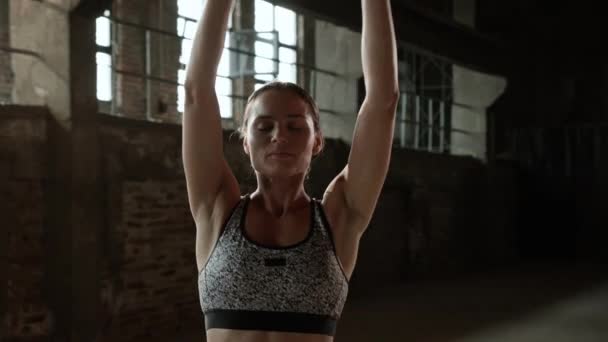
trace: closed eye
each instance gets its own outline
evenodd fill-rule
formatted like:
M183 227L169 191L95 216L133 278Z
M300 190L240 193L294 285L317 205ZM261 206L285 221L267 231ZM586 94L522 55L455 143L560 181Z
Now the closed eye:
M273 125L272 124L264 123L262 124L257 125L257 130L262 131L268 131L272 129L273 127Z

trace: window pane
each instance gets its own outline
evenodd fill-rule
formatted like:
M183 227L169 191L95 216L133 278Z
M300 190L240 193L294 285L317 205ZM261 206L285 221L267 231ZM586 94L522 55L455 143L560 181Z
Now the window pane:
M220 116L223 118L231 118L232 116L232 105L231 98L226 96L218 96L218 99L220 111Z
M291 63L295 63L297 59L297 55L295 50L293 49L281 47L280 49L279 47L279 60L283 62Z
M296 83L297 74L297 70L296 65L290 63L295 63L297 59L297 55L295 50L287 48L279 48L279 58L281 62L279 66L279 73L278 78L283 81L287 81L291 82Z
M187 38L193 39L196 32L196 29L197 25L195 22L191 21L186 21L185 29L184 33L184 37Z
M182 84L182 86L185 82L186 76L186 71L182 69L179 69L178 72L178 83Z
M256 55L261 57L256 57L254 63L256 73L275 73L275 62L268 58L274 58L274 49L272 44L256 41L255 44L255 51ZM265 57L267 58L260 58Z
M96 44L101 46L110 47L110 20L104 17L100 17L96 19Z
M226 77L230 75L230 61L229 59L230 55L230 51L227 49L223 49L223 50L218 67L217 75L220 76L226 76Z
M184 112L185 102L185 90L184 86L178 86L177 91L177 110L182 113Z
M112 100L112 85L111 56L108 54L99 52L96 53L97 67L97 99L104 101L108 101Z
M275 9L275 28L279 33L279 41L284 44L295 46L297 42L296 41L296 29L297 25L295 12L278 6L276 6Z
M255 44L255 53L257 56L270 58L274 58L274 49L272 44L256 41Z
M272 31L274 27L273 18L273 5L265 1L259 0L255 0L255 23L254 27L256 31Z
M229 95L232 93L232 83L230 79L222 77L218 77L216 78L215 87L216 93L218 96L222 96Z
M198 20L198 16L202 15L203 7L206 1L204 0L178 0L178 15Z
M182 18L178 18L177 21L177 34L181 36L184 34L185 27L186 21Z
M188 62L190 58L192 46L192 42L193 41L184 39L181 43L182 47L181 48L181 53L179 61L183 64L188 64Z
M256 74L260 73L271 74L275 72L274 69L274 61L265 58L255 57L255 70Z

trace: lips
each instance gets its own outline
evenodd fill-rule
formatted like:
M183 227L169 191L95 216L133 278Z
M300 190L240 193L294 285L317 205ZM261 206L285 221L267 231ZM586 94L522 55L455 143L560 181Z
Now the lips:
M279 152L274 152L269 154L268 153L268 157L283 158L287 158L294 157L294 155L289 153Z

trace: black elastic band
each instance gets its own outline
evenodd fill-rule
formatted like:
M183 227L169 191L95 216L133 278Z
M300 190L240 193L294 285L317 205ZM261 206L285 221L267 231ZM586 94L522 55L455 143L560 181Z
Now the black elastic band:
M304 313L282 312L258 311L234 310L212 310L205 312L205 324L207 330L214 328L227 329L250 330L258 330L288 332L307 333L334 336L336 331L337 321L329 316Z

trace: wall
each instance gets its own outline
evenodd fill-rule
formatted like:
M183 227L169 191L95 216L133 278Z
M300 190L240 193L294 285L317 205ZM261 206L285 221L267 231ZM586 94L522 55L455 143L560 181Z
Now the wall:
M456 131L452 132L451 137L451 152L456 155L466 155L473 156L482 160L487 160L487 153L486 149L488 144L486 140L488 123L487 116L487 110L504 91L507 83L505 78L490 75L478 72L457 65L453 65L453 100L455 104L452 107L452 128L471 132L466 134Z
M319 73L314 73L313 77L316 77L315 88L311 95L315 98L320 109L330 109L332 113L321 111L321 124L324 134L328 137L341 139L347 142L351 142L358 108L357 80L362 76L361 53L360 47L361 41L361 34L352 31L317 19L315 27L315 48L316 54L315 59L317 68L337 73L340 77Z
M455 104L452 108L452 128L471 132L467 135L460 132L451 133L452 153L456 155L468 155L473 156L486 161L488 141L486 141L488 124L487 115L487 108L493 104L502 94L507 87L507 78L482 73L457 65L453 65L453 100ZM476 8L476 0L453 0L454 20L464 25L475 28Z
M34 105L47 105L55 116L66 125L65 121L69 116L69 40L68 15L69 11L77 6L80 1L66 0L55 1L50 5L34 1L9 0L9 9L11 21L10 40L12 47L32 51L40 55L41 59L28 56L21 56L13 55L12 65L14 74L13 95L12 103Z
M46 214L45 188L48 178L46 173L48 160L46 153L48 110L38 107L0 106L0 180L0 206L2 214L2 252L7 251L6 279L8 288L0 287L3 291L3 296L7 296L6 301L0 300L4 304L0 312L7 316L0 315L1 321L7 325L0 328L0 337L4 330L8 337L19 338L49 338L53 317L49 307L45 281L47 276L46 260L49 256L45 247L45 238L48 233L45 228Z
M102 278L105 328L104 339L115 341L139 340L169 331L174 331L185 325L197 325L202 330L196 292L196 267L194 263L194 247L195 229L189 210L180 155L180 126L159 125L104 116L100 134L103 152L102 157L104 181L106 185L105 200L107 224L104 230L102 241L104 253L102 258L104 273Z
M550 8L535 2L522 1L490 3L480 7L481 15L477 17L485 32L499 33L514 48L513 63L508 86L503 95L490 107L494 121L492 135L496 145L494 159L516 165L521 171L521 182L526 191L521 204L523 213L517 234L524 243L521 253L530 258L547 258L586 259L603 262L608 259L608 249L600 247L608 243L605 225L608 206L604 199L608 193L607 165L605 156L608 145L608 107L605 94L608 90L607 55L592 42L601 36L601 12L592 6L580 6L574 3L554 2ZM506 18L520 17L516 25ZM570 25L557 25L566 21Z

